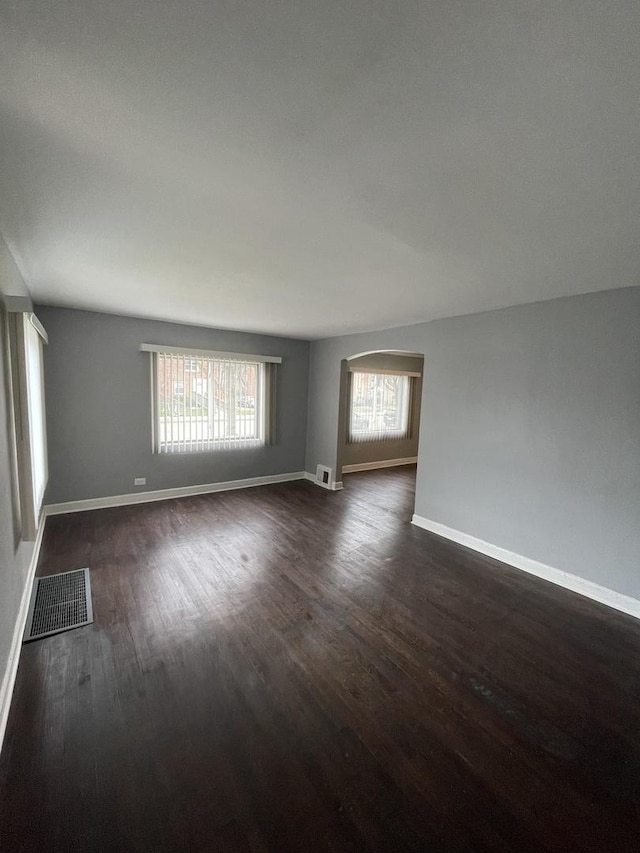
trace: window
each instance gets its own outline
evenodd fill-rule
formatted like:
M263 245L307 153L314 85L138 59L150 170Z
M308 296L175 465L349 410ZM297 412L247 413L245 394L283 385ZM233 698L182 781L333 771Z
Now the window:
M34 539L36 535L48 477L43 358L43 344L47 342L46 332L33 313L13 313L11 317L11 338L14 402L18 464L18 483L22 522L22 536L26 539Z
M154 450L159 453L202 452L255 447L274 443L275 390L275 366L280 358L199 351L183 351L143 344L140 349L152 352L154 431Z
M353 370L351 374L351 384L349 438L350 442L374 441L404 438L409 434L410 376L387 373L362 372Z

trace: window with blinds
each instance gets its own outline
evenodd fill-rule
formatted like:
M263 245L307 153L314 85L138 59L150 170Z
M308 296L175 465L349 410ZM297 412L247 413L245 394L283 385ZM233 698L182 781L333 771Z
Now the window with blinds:
M233 357L221 355L194 355L186 353L157 351L152 354L154 370L154 448L158 453L180 453L249 448L267 444L267 371L272 365L247 357Z
M350 373L351 379L349 436L351 442L378 441L405 438L409 435L410 390L410 376L387 373L361 372L355 370Z
M33 313L9 313L10 346L12 365L12 380L15 415L16 439L18 463L18 482L20 499L23 539L32 540L36 537L48 476L45 400L43 360L43 347L48 341L46 332Z

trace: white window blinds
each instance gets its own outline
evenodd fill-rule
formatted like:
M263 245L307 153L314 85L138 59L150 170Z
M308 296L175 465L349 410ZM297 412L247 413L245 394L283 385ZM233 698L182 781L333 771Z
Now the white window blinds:
M43 339L38 329L30 319L25 325L26 365L26 379L30 436L29 444L31 463L34 509L34 516L38 518L43 501L48 478L46 425L45 410L43 360Z
M398 439L407 437L409 432L410 388L410 376L397 374L351 371L351 382L349 437L350 442L376 441Z
M192 354L199 351L152 351L154 394L154 449L160 453L180 453L249 448L271 443L270 429L272 404L271 386L273 381L275 365L251 356Z
M26 539L33 539L36 535L48 477L43 355L43 346L47 341L47 334L33 313L13 313L12 317L11 340L14 383L14 399L18 461L18 475L22 521L22 536Z

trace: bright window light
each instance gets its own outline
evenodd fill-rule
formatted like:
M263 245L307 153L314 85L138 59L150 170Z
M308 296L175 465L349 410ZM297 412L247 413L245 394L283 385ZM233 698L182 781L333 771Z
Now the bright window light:
M233 358L194 356L172 352L156 352L154 358L155 450L160 453L176 453L199 452L255 447L266 444L266 368L263 362Z
M12 367L17 459L17 481L20 498L22 539L32 540L36 537L48 478L47 445L43 358L43 346L47 340L46 332L33 313L9 313L10 344Z
M408 436L409 422L410 383L409 376L401 375L353 371L351 377L349 440L353 442L374 441L404 438Z

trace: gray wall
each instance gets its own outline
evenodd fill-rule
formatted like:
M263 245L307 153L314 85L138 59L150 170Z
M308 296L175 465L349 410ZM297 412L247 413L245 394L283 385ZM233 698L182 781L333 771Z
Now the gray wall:
M411 403L409 434L406 438L380 441L370 441L349 443L348 438L348 415L349 405L347 380L341 383L339 413L339 428L338 471L345 465L377 462L417 457L419 431L422 385L421 379L417 379ZM380 369L416 372L422 373L423 365L422 358L383 353L374 353L349 360L347 367L354 369L359 367L371 370Z
M51 503L300 471L304 470L309 342L42 306L36 310L50 337L44 353L50 470L46 503ZM246 353L282 356L283 362L278 368L277 411L277 443L273 446L237 451L230 450L213 453L158 455L151 451L150 375L149 354L138 351L141 342ZM146 487L134 487L133 481L136 476L146 476Z
M11 389L7 326L3 297L8 294L28 297L28 292L4 243L0 237L0 684L7 668L12 639L33 551L33 542L22 542L14 437L14 416Z
M411 350L425 355L416 505L415 513L510 550L632 596L640 598L640 288L636 287L557 300L411 326L314 342L311 347L307 470L314 470L317 463L336 466L340 361L358 352L380 349Z

